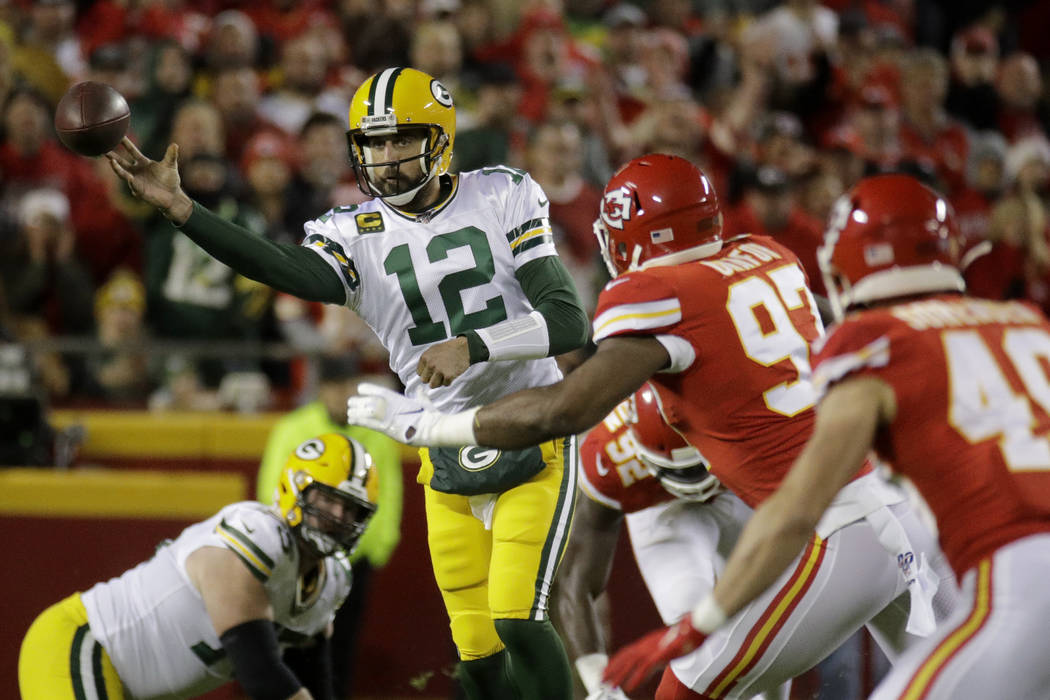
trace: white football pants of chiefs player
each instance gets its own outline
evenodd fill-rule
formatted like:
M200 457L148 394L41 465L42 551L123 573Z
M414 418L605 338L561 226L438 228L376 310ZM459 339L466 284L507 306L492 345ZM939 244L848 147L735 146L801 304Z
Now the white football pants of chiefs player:
M1047 642L1047 625L1050 613L1050 534L1039 534L1020 539L1002 547L964 575L960 599L953 613L935 633L907 651L872 695L873 700L919 699L926 700L1045 700L1050 698L1050 646Z
M686 686L707 698L749 698L776 691L782 684L818 664L864 624L891 661L895 661L903 651L924 638L908 632L909 623L929 634L935 624L948 617L959 594L954 579L930 529L922 522L915 509L898 490L887 497L887 486L872 473L843 490L852 490L856 498L837 499L818 529L818 535L772 587L732 618L698 650L669 664L674 674ZM863 502L875 496L887 504L873 509ZM921 603L910 617L913 591ZM862 508L863 515L853 519L854 508Z
M717 577L724 569L725 563L753 510L731 492L725 491L706 502L675 500L627 514L625 520L637 565L664 624L672 624L691 611L694 605L711 591ZM769 700L785 700L789 697L790 680L764 696Z

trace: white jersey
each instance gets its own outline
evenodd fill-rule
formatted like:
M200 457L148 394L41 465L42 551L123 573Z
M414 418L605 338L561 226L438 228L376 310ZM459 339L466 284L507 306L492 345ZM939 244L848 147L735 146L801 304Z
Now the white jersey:
M304 225L306 235L302 244L318 253L338 272L347 294L347 305L366 321L390 353L390 364L411 396L420 396L425 387L417 375L418 362L425 348L467 331L488 327L504 320L521 318L534 310L514 275L516 270L529 261L557 254L548 217L548 200L540 187L525 172L501 166L453 175L453 186L448 198L424 216L414 216L395 209L376 199L357 205L339 207ZM449 387L426 389L428 398L442 411L451 412L489 402L520 389L554 383L562 377L553 358L475 363Z
M160 546L153 558L104 583L99 583L82 595L92 633L108 653L125 687L135 698L191 698L232 680L232 666L213 627L199 592L190 581L184 566L188 555L203 547L224 547L234 552L263 584L271 602L282 650L323 631L351 589L351 575L348 561L342 554L321 560L318 577L305 582L299 575L299 552L290 529L272 508L255 502L241 502L227 506L211 518L186 528L176 539Z

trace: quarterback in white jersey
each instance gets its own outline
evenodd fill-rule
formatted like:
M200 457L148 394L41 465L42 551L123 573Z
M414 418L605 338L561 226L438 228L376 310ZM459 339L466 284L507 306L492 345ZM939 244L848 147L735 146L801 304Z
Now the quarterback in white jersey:
M154 206L203 249L239 273L300 298L349 306L372 327L390 354L390 363L409 393L452 413L476 407L522 389L552 384L561 377L554 356L582 348L589 338L589 322L570 275L556 253L548 221L548 198L526 173L502 165L460 174L450 173L456 121L452 96L438 80L416 69L391 67L367 78L354 94L349 111L348 149L359 187L374 200L356 206L338 207L305 225L303 245L281 244L256 236L192 201L179 184L177 144L171 144L161 163L146 158L128 138L106 157L134 194ZM571 671L560 639L547 618L548 597L571 525L576 481L574 436L500 451L453 446L443 450L421 449L419 481L424 487L431 559L461 663L457 676L470 699L523 696L524 700L564 697L571 692Z
M18 668L23 700L150 698L193 698L237 678L252 698L291 698L298 700L313 697L280 661L281 650L311 643L324 636L352 585L348 555L374 512L377 492L376 471L362 445L339 434L327 434L300 444L283 472L274 507L252 502L234 503L158 547L153 557L117 577L70 597L42 612L24 639Z
M526 263L557 254L547 216L548 204L545 194L526 172L505 167L495 167L458 174L445 196L425 217L413 216L376 200L335 209L305 225L304 245L318 252L339 274L346 291L346 305L365 320L390 352L390 363L410 395L423 395L424 383L417 371L423 352L431 345L470 330L485 329L510 319L522 319L524 327L535 312L514 274ZM426 394L436 406L452 411L487 402L521 388L553 383L562 377L552 356L532 356L513 361L474 363L449 386L435 388Z

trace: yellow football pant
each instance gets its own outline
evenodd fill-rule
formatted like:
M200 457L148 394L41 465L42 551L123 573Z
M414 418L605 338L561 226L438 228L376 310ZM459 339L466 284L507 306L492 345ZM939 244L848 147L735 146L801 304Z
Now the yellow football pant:
M107 653L91 634L86 611L78 592L41 612L31 625L21 645L18 668L19 682L22 700L124 700L122 684Z
M452 636L462 660L480 659L498 652L504 648L493 623L498 619L546 620L549 591L568 539L573 511L576 483L576 448L574 437L545 442L541 447L546 467L529 481L498 494L489 531L472 512L469 497L434 491L428 484L433 468L426 449L421 450L422 464L419 481L424 484L429 547L436 580L449 616Z

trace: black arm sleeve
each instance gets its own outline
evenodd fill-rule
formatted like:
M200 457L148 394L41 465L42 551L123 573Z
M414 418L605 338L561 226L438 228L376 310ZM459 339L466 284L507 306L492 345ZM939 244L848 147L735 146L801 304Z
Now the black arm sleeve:
M288 667L283 663L272 621L260 618L242 623L227 630L220 636L220 640L232 663L235 677L247 694L254 700L286 700L299 691L302 685Z
M189 219L179 229L208 253L242 275L305 300L339 304L345 303L345 291L337 273L317 254L302 246L276 243L222 218L195 202Z
M569 272L557 256L551 255L528 262L516 271L515 275L534 309L543 316L548 328L549 346L548 357L574 350L584 346L590 338L590 323ZM476 332L469 331L463 335L467 338L471 364L488 359L488 350Z

